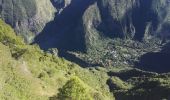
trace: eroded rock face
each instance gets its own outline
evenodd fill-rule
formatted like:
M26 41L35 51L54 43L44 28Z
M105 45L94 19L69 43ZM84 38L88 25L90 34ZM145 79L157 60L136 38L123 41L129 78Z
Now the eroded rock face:
M170 13L169 14L170 5L169 7L170 4L168 0L122 0L99 0L98 2L99 6L98 6L100 10L102 19L102 26L101 28L104 34L108 35L110 37L129 37L134 38L139 40L146 39L149 37L145 35L154 35L158 34L162 36L164 36L168 33L170 32L168 28L169 26L170 21L169 23Z
M40 32L41 32L45 25L47 23L53 19L54 17L55 9L51 3L50 0L40 0L42 1L36 0L0 0L0 15L2 18L3 19L15 29L17 33L22 35L25 39L27 42L31 42L35 35L36 35Z

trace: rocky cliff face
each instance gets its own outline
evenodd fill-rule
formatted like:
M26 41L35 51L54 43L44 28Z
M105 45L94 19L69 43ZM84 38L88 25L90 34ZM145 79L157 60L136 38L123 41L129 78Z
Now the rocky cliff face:
M22 35L25 39L27 42L31 42L35 35L42 31L42 30L47 22L48 22L54 18L55 9L51 3L50 0L40 0L42 1L36 0L0 0L0 15L2 19L3 19L15 29L17 33Z
M96 26L97 27L93 27L93 29L97 29L98 31L102 33L102 35L112 38L118 37L123 38L128 38L137 40L141 41L144 40L148 40L155 36L157 36L163 38L168 38L170 34L169 35L170 31L168 27L170 27L170 12L169 14L170 6L170 2L167 0L118 0L100 0L96 1L98 5L94 8L99 9L97 13L100 13L100 18L98 18L98 22L99 22L97 26L96 25L96 23L91 24ZM96 16L96 12L89 9L86 9L91 11L87 11L88 13L87 15L86 12L83 16L87 17L92 16ZM89 24L89 21L86 21L83 19L85 25ZM91 22L95 22L97 20L95 19L92 20Z
M161 43L163 43L169 39L170 33L170 11L169 13L170 7L170 2L167 0L98 0L88 8L83 15L82 20L83 31L85 35L86 46L87 50L92 48L94 51L89 50L91 55L89 59L99 59L103 59L103 61L99 60L94 62L99 62L104 63L108 62L109 65L114 65L118 66L123 63L126 65L132 62L136 62L138 58L142 55L148 52L158 52L160 48ZM122 40L117 42L116 38L120 38ZM149 61L147 64L149 65ZM161 59L158 60L161 61Z
M61 22L56 24L56 29L58 26L62 28L59 24L61 24L66 25L63 27L73 27L68 31L62 32L68 34L64 34L63 38L69 36L72 32L72 38L76 38L72 40L79 41L84 41L86 47L84 48L88 49L88 47L96 41L101 40L102 37L107 37L112 39L117 37L122 38L134 39L140 41L146 41L152 39L156 36L156 37L163 38L167 38L169 37L169 33L170 31L168 27L170 26L170 11L169 13L170 7L170 2L167 0L149 0L151 1L145 0L85 0L87 1L79 0L55 0L57 1L52 1L53 5L58 9L60 10L56 17L56 21L58 19L62 16L63 21L59 21ZM61 33L57 31L52 33L57 37L59 36L55 34L60 34ZM66 41L69 43L67 44L75 46L76 45L78 45L74 42L71 43L73 44L69 44L70 42ZM82 39L82 35L85 35L83 36L84 40ZM42 45L43 45L43 41L41 41ZM54 35L51 36L54 37ZM51 39L50 36L49 39ZM74 23L74 28L73 26Z

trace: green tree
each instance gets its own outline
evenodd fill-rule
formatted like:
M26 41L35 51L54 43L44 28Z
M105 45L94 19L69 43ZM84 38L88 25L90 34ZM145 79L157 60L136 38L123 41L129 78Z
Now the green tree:
M72 78L68 81L67 82L59 91L58 98L60 100L92 100L92 99L89 94L88 92L88 88L87 87L84 83L85 82L82 82L78 77L74 77Z

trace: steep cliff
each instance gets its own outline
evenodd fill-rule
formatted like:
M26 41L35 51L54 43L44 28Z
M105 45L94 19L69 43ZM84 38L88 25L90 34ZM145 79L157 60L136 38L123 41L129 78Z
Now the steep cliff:
M98 10L99 8L98 13L100 13L100 18L97 24L95 23L96 19L90 19L88 21L85 19L83 19L85 25L88 25L90 20L91 24L96 26L94 27L90 27L98 31L103 35L107 37L114 38L120 37L121 38L127 38L134 39L140 41L152 39L152 37L166 38L170 37L169 36L169 32L170 22L169 20L170 16L169 9L170 11L170 4L168 0L118 0L99 0L97 1L96 1L98 5L96 7ZM88 13L87 15L86 12L83 16L87 18L91 17L92 16L96 16L96 13L90 9L86 9L90 11L91 12L87 11ZM95 33L93 32L91 31L91 33Z
M43 27L44 29L45 24L52 20L54 17L55 9L51 3L50 0L41 0L41 2L38 0L26 0L28 1L22 0L0 0L0 15L2 19L3 19L14 28L16 32L24 37L27 42L31 42L35 35L42 31Z
M170 14L169 12L170 8L170 4L168 0L149 0L151 1L145 0L89 0L85 1L81 0L74 0L70 1L58 0L60 3L53 2L53 4L56 8L60 9L60 11L55 18L59 20L62 15L62 21L61 21L55 25L57 29L57 26L62 27L59 30L63 28L63 27L73 27L68 31L63 32L68 34L66 34L64 34L63 39L65 39L65 37L69 36L69 34L74 33L73 35L77 33L78 35L78 36L71 37L76 39L73 40L79 41L83 40L82 39L82 38L79 34L83 33L82 34L84 38L84 42L88 44L85 45L87 48L89 45L94 43L98 36L99 41L100 40L101 40L100 36L103 37L107 37L112 39L117 37L122 38L134 39L140 41L146 41L152 39L155 37L164 38L164 39L169 37L169 23ZM59 34L61 33L57 31L52 33L54 34ZM60 24L63 24L63 26L60 26ZM73 41L73 46L75 45ZM74 27L71 26L73 26L74 23ZM49 39L51 39L50 36Z

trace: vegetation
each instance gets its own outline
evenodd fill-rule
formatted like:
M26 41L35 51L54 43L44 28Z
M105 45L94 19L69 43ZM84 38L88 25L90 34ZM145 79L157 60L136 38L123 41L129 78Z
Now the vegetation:
M169 0L81 0L33 0L0 0L0 15L3 20L12 26L19 35L23 36L24 40L16 34L12 28L1 20L0 21L0 100L170 100L170 73L163 73L150 72L137 69L136 68L155 71L161 69L169 69L170 62L169 64L168 58L170 57L169 48L164 48L165 44L169 46L170 20L170 4ZM63 58L58 57L58 53L64 56L68 54L68 59L71 58L75 61L82 63L82 67L72 62L68 61ZM31 45L25 44L25 42L30 43L41 30L43 32L35 38L35 43L39 43L39 45ZM149 52L153 52L156 57L152 56L150 61L150 57L147 57ZM150 62L155 64L145 64L145 57L148 58L146 62ZM41 50L39 46L47 50L48 48L48 51ZM160 56L157 56L157 52L161 52ZM77 53L76 51L81 51L81 53ZM159 59L151 59L158 57ZM56 47L59 47L59 52ZM142 63L135 63L140 61ZM72 52L67 50L73 50Z
M170 82L169 73L167 74L161 74L146 72L138 70L131 69L133 70L129 70L117 72L112 72L112 73L111 77L113 74L117 76L116 79L113 75L113 77L108 85L110 86L111 91L115 94L116 100L137 100L135 99L142 100L164 100L162 99L168 100L170 97ZM118 77L122 78L121 79L117 78Z
M120 100L155 100L170 99L170 74L160 74L148 72L132 68L126 67L103 68L101 67L87 68L83 68L77 65L62 58L57 57L57 54L52 52L57 52L57 49L52 49L49 51L50 53L42 51L37 45L29 45L25 44L21 38L15 35L15 33L12 28L0 20L0 77L0 100L59 100L115 100L113 99ZM121 51L126 51L125 49Z
M15 44L19 45L23 45L24 44L21 38L17 37L14 31L10 26L5 24L1 19L0 22L0 42L4 44L5 45L11 46Z
M79 78L75 77L73 78L72 78L68 81L67 82L63 87L64 88L61 88L58 95L58 99L61 100L92 100L91 96L90 98L89 90L87 90L87 87Z
M109 93L109 88L104 84L108 77L106 73L101 72L97 71L95 72L88 69L84 69L77 65L62 58L56 57L57 56L46 52L43 52L38 46L34 45L26 45L21 38L16 36L15 33L10 26L6 24L2 21L0 21L0 38L0 75L0 99L3 100L47 100L52 98L56 95L61 92L60 88L66 89L68 82L72 82L70 89L75 87L78 85L77 90L86 89L82 91L80 91L80 96L84 95L85 97L85 94L81 94L81 92L85 93L90 94L89 98L93 100L104 100L101 98L107 98L111 100L113 99L113 97L111 93ZM70 90L71 95L75 93L74 92L78 93L79 91L72 91ZM70 78L73 76L78 76L81 78ZM100 77L99 75L100 73L105 75L104 76ZM100 80L101 84L100 84L96 81ZM102 77L104 77L103 81L102 79L101 81ZM88 90L89 88L91 91ZM86 90L87 87L87 91Z

